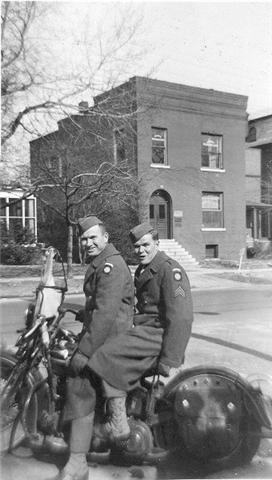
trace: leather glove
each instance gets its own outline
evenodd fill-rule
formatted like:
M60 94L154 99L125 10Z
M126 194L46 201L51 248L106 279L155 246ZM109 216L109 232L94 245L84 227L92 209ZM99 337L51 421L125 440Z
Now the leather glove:
M164 364L161 362L159 362L158 367L158 373L163 376L165 377L169 377L170 373L171 366L170 368L169 366Z
M77 376L81 373L86 366L89 359L86 355L82 354L78 349L73 356L72 356L69 367L70 367L71 373L72 373Z
M82 309L78 310L78 311L75 316L75 321L77 321L83 323L84 321L85 313L85 309Z

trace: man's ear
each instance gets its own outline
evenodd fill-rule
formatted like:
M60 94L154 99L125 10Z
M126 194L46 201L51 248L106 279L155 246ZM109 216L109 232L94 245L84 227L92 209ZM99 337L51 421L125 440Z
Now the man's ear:
M104 236L105 234L105 238L108 242L109 240L109 236L108 232L105 232Z

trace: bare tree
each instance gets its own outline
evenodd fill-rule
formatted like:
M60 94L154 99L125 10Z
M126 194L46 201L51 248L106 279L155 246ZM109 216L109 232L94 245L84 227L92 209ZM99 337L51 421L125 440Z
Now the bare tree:
M54 212L58 217L63 219L68 231L67 240L67 272L69 276L72 272L73 250L73 238L74 228L79 217L84 215L90 211L102 216L107 212L111 212L115 209L120 209L134 206L137 211L137 184L126 162L117 166L108 162L104 162L91 172L79 174L70 177L64 176L53 167L49 168L45 165L41 170L40 175L33 184L32 189L42 205ZM44 170L44 179L41 171ZM47 181L44 180L46 175Z
M114 87L117 83L126 78L143 53L143 48L135 45L135 39L141 24L141 16L129 7L123 8L117 20L114 20L108 28L102 28L103 23L95 25L91 23L91 18L86 18L85 30L81 33L73 32L73 51L70 58L64 55L58 56L58 50L50 56L48 52L52 43L63 42L68 39L61 38L55 31L53 39L43 38L42 22L44 17L50 14L50 9L59 7L42 2L2 2L2 30L1 35L2 45L1 49L2 61L2 144L4 144L20 129L33 135L39 135L45 132L48 124L52 125L52 121L77 112L79 95L87 94L91 98L107 89ZM90 4L90 9L95 9L94 5Z

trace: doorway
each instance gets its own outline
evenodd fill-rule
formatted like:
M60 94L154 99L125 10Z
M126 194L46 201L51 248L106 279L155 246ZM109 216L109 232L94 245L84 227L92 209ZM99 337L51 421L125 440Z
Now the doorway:
M170 217L171 199L170 195L166 192L162 190L156 190L152 195L150 200L149 211L149 217L151 226L158 231L159 238L164 239L171 238Z

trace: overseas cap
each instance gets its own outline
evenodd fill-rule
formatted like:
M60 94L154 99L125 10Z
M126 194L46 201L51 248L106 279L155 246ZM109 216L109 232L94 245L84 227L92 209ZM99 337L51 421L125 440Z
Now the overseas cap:
M85 232L92 227L96 225L103 224L103 223L100 219L93 215L87 217L81 218L78 221L78 231L80 236Z
M154 229L150 224L146 223L142 223L131 229L129 234L130 240L134 243L136 243L141 238L148 233L152 232Z

